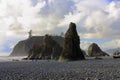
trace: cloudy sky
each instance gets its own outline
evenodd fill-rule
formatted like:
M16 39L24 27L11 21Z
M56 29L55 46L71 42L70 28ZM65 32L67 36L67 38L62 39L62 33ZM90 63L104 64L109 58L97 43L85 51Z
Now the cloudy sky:
M60 35L61 32L65 32L68 28L69 23L72 22L76 23L77 27L77 30L81 39L81 48L85 49L86 50L91 43L95 42L100 45L100 47L104 50L112 48L116 48L120 47L120 0L0 0L0 55L9 55L14 45L19 41L27 38L28 36L28 31L32 29L33 31L33 35L44 35L47 33Z

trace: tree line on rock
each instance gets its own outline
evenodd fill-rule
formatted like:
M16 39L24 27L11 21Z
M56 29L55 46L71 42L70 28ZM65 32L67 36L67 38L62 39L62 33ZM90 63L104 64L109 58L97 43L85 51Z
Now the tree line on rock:
M43 41L41 45L38 44L34 44L32 48L31 48L29 52L28 59L58 59L62 50L62 48L56 41L52 39L52 37L53 36L45 35L43 39Z

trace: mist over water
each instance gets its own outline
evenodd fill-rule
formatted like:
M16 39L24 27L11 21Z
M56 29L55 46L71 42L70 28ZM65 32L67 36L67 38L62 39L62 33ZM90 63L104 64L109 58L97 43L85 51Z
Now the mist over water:
M9 61L17 60L21 60L27 56L18 56L14 57L4 56L0 56L0 62Z
M11 53L6 53L2 52L4 53L0 53L0 57L5 56L9 56L10 54Z

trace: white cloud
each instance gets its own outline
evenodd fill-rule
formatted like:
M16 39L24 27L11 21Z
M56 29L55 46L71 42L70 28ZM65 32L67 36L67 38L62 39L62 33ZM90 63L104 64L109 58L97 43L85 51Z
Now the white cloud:
M105 50L109 49L120 48L120 40L118 39L114 39L114 40L107 42L101 45L101 47Z
M16 40L20 39L20 40L24 38L28 35L28 32L31 28L33 31L33 35L43 35L47 33L53 33L51 34L59 33L63 30L65 29L63 28L56 27L59 22L64 16L64 14L67 14L71 9L71 5L73 4L71 0L65 0L67 1L61 0L28 0L1 0L0 3L0 24L1 28L0 35L0 47L4 47L4 44L6 41L15 39ZM67 2L67 6L66 4ZM57 31L58 30L60 31Z
M88 50L88 47L94 42L82 41L81 42L80 46L81 48L82 49L86 51Z
M83 0L79 1L81 0L75 0L77 1L76 6L76 12L75 10L73 14L64 15L66 16L65 17L61 23L59 24L63 26L64 25L68 24L68 22L72 21L78 24L78 26L81 30L79 32L81 35L81 37L88 38L120 38L119 33L120 17L120 2L116 2L114 1L110 3L106 2L106 0ZM83 33L81 33L83 29L86 31Z
M106 6L104 10L98 10L91 13L87 18L85 22L85 26L83 26L90 30L92 29L94 32L95 33L99 34L100 36L97 37L100 38L120 38L119 33L118 35L119 31L118 29L119 29L120 22L119 24L120 18L120 7L114 7L119 5L118 4L118 3L113 2L111 3L110 4ZM114 6L111 7L111 5L113 5L114 3ZM113 9L112 8L115 8L115 10ZM112 9L112 11L110 10Z
M56 30L65 28L65 30L67 25L68 27L69 22L75 22L77 25L79 34L81 34L81 37L86 38L118 38L120 18L120 5L119 7L120 2L114 2L114 1L110 3L106 2L106 0L80 0L73 0L75 1L69 0L47 0L49 1L43 0L39 0L35 2L37 2L36 5L33 6L31 0L19 0L21 1L15 0L10 0L12 1L6 0L1 0L0 4L0 11L1 11L0 15L1 19L0 18L0 23L5 29L12 31L16 33L22 34L22 35L27 33L30 29L33 29L35 35L42 35L46 33L52 33L57 32ZM63 31L58 31L61 32Z

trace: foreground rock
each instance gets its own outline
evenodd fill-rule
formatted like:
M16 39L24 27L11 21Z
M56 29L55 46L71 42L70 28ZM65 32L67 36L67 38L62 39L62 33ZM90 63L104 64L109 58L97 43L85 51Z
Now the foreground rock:
M10 56L28 56L30 49L34 47L32 46L36 46L34 45L37 44L41 45L43 41L43 37L45 36L33 36L25 40L21 41L18 42L13 49L12 54L11 52ZM58 44L62 46L63 45L63 41L64 41L63 37L59 36L52 36L52 37Z
M80 46L80 40L76 30L76 25L74 23L70 23L69 28L65 35L64 44L63 51L61 55L59 60L61 61L68 60L68 61L71 60L81 60L85 59L84 55L82 51L82 49L81 51L79 44Z
M88 49L88 53L89 57L94 57L105 56L109 56L107 53L103 52L100 48L96 43L92 43L89 47Z
M47 35L45 35L43 39L43 41L41 45L36 44L34 45L33 46L29 53L28 59L58 59L61 53L62 49L62 47L54 40L53 40L51 36Z

